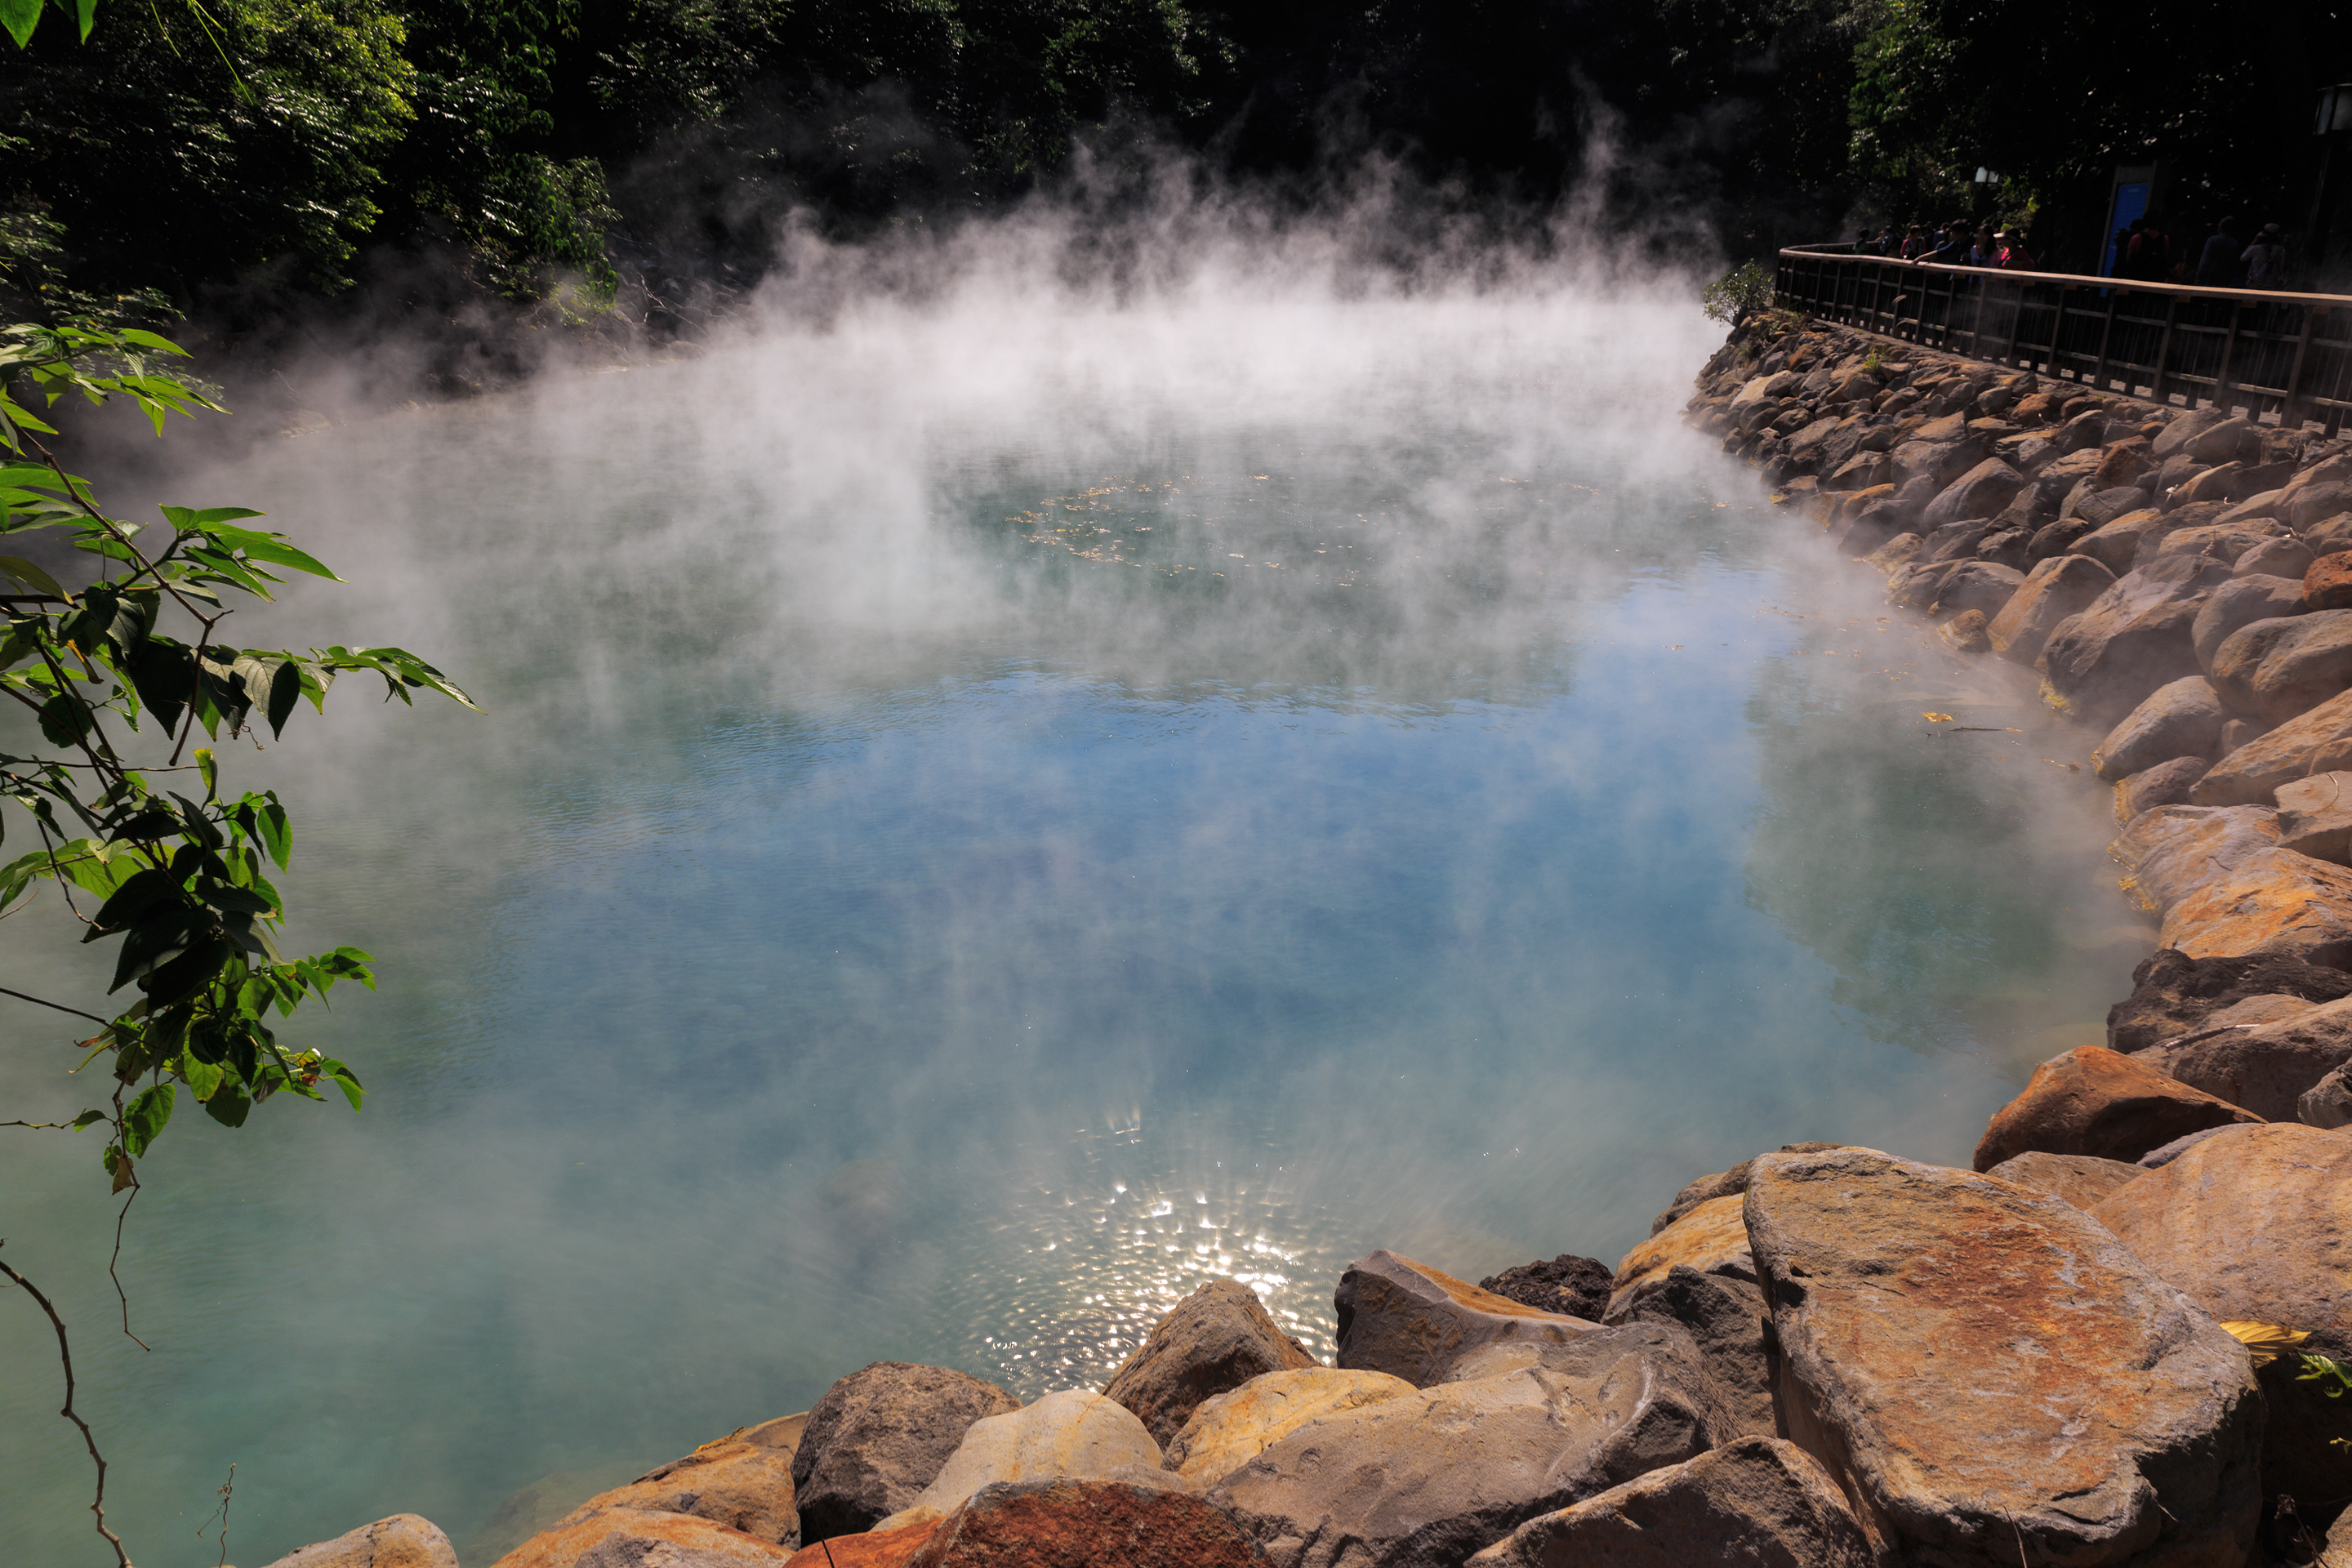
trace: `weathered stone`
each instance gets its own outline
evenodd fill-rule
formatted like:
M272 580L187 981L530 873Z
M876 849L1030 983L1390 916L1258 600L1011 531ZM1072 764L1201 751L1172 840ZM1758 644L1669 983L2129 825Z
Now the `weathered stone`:
M1443 1380L1454 1361L1482 1345L1504 1341L1563 1342L1595 1331L1591 1323L1528 1307L1382 1248L1349 1267L1334 1296L1338 1322L1338 1364L1344 1368L1385 1372L1423 1387Z
M1746 1193L1755 1156L1723 1172L1699 1177L1685 1184L1665 1209L1654 1217L1649 1233L1654 1237L1701 1205L1724 1196ZM1802 1142L1780 1146L1775 1152L1811 1152L1842 1146L1832 1142Z
M2201 469L2173 490L2172 497L2176 503L2184 504L2204 501L2237 502L2249 494L2247 470L2243 465L2233 460Z
M1753 1281L1721 1273L1706 1273L1679 1262L1643 1290L1631 1296L1624 1314L1611 1318L1612 1325L1639 1321L1674 1323L1688 1334L1706 1371L1719 1390L1731 1431L1745 1435L1771 1435L1776 1429L1762 1331L1765 1309L1759 1288Z
M1622 1320L1647 1289L1655 1288L1676 1265L1751 1281L1755 1277L1738 1194L1730 1194L1698 1204L1664 1228L1637 1245L1620 1261L1605 1317Z
M2136 1058L2096 1046L2080 1047L2037 1067L2024 1091L1993 1115L1974 1155L1974 1167L1981 1173L2027 1152L2088 1155L2127 1162L2179 1135L2230 1122L2259 1120L2250 1112L2173 1079Z
M2328 1074L2299 1099L2295 1120L2306 1125L2325 1129L2338 1129L2352 1123L2352 1068L2340 1067Z
M2199 460L2220 464L2259 456L2260 428L2242 416L2223 420L2191 437L2181 448Z
M2104 441L2105 418L2103 410L2088 409L2069 417L2058 435L2058 443L2070 456L2095 448Z
M2173 529L2164 514L2151 508L2143 508L2125 512L2076 540L2068 552L2095 559L2119 576L2132 569L2145 542L2152 538L2160 539Z
M2291 485L2281 510L2284 519L2299 532L2306 531L2329 518L2352 511L2352 483L2330 482L2296 489Z
M1894 472L1892 458L1883 452L1863 452L1853 456L1833 471L1823 482L1823 489L1840 490L1858 490L1890 484Z
M906 1568L937 1532L943 1521L928 1519L908 1527L835 1537L802 1550L790 1558L785 1568ZM667 1568L666 1564L654 1563L647 1568Z
M1963 615L1972 611L1983 616L1987 622L2003 609L2022 585L2024 574L2013 568L1979 559L1952 563L1953 569L1942 576L1930 606L1938 615Z
M1916 560L1920 565L1974 558L1977 543L1985 536L1990 521L1979 518L1969 521L1945 524L1927 533L1925 545ZM1921 528L1932 527L1923 519Z
M1053 1479L991 1485L954 1510L908 1561L908 1568L1083 1568L1117 1563L1121 1568L1262 1568L1266 1560L1255 1543L1225 1512L1186 1492L1148 1489L1118 1480Z
M2209 1139L2231 1132L2242 1127L2262 1124L2248 1122L2226 1124L2204 1129L2173 1139L2141 1156L2136 1163L2142 1168L2149 1170L2160 1168L2169 1163L2189 1149Z
M2315 610L2335 610L2352 607L2352 552L2336 552L2315 557L2302 579L2303 596L2309 608Z
M1256 1539L1276 1568L1405 1568L1455 1563L1538 1514L1553 1511L1648 1472L1694 1458L1723 1436L1721 1411L1690 1390L1704 1380L1685 1337L1660 1324L1594 1331L1588 1344L1489 1343L1483 1355L1540 1358L1518 1371L1437 1386L1321 1418L1265 1449L1207 1494Z
M2006 526L2011 515L2005 513L1995 521L1978 542L1976 556L1979 560L2013 569L2022 574L2034 563L2031 551L2033 529L2021 526Z
M2029 547L2029 557L2037 563L2064 554L2081 538L2095 531L2095 527L2088 519L2070 518L2049 522L2038 528Z
M2299 589L2301 578L2314 558L2307 546L2294 538L2275 538L2257 546L2240 557L2232 567L2233 575L2243 577L2260 575L2280 578L2294 583Z
M2287 536L2284 526L2271 520L2255 520L2235 524L2217 523L2181 528L2144 539L2134 564L2138 565L2166 555L2183 554L2221 560L2232 565L2251 550Z
M1279 1329L1250 1287L1226 1279L1206 1283L1163 1317L1106 1384L1103 1394L1133 1412L1160 1444L1172 1438L1203 1400L1234 1388L1265 1373L1314 1366L1315 1359Z
M1753 406L1770 399L1785 395L1798 385L1801 378L1791 373L1783 371L1777 374L1759 375L1744 384L1731 400L1731 406L1736 409Z
M2112 722L2158 685L2200 672L2189 630L2214 584L2227 580L2227 568L2217 563L2174 556L2124 575L2082 612L2052 632L2042 657L2046 686L2068 710L2092 721Z
M2094 1156L2030 1151L1997 1163L1985 1172L1988 1176L2037 1189L2086 1212L2117 1187L2142 1173L2142 1168L2134 1163Z
M2113 1194L2093 1214L2150 1268L2217 1320L2266 1321L2311 1333L2306 1349L2340 1358L2352 1354L2352 1137L2290 1122L2241 1129L2207 1140ZM2263 1370L2262 1385L2270 1412L2263 1469L2263 1489L2315 1500L2341 1495L2345 1462L2329 1444L2352 1436L2352 1403L2328 1400L2294 1380L2295 1360L2286 1356Z
M1549 1261L1540 1260L1505 1270L1501 1274L1480 1280L1478 1288L1543 1311L1598 1321L1613 1289L1613 1271L1596 1258L1563 1254Z
M2210 683L2202 677L2189 675L2158 689L2107 734L2092 754L2093 768L2099 777L2114 782L2177 757L2212 757L2218 746L2221 731L2229 718Z
M2276 726L2343 693L2352 683L2352 610L2332 610L2251 622L2230 635L2213 652L2210 675L2223 701L2235 710Z
M2101 460L2091 478L2102 489L2136 485L2157 466L2146 439L2138 437L2128 437L2115 440L2102 449Z
M1927 508L1922 519L1923 526L1931 529L1967 519L1990 518L2001 511L2025 484L2024 478L2001 458L1988 457L1948 485Z
M1891 573L1907 564L1918 552L1925 542L1915 532L1900 533L1862 557L1863 563L1873 566L1883 572Z
M2352 691L2308 710L2227 752L2192 792L2192 801L2200 805L2222 805L2266 803L2273 799L2278 787L2311 774L2352 767Z
M2169 422L2151 443L2152 455L2159 459L2168 458L2176 453L2184 451L2197 436L2222 421L2223 416L2217 411L2209 408L2190 411Z
M1087 1391L1066 1390L1047 1394L1025 1407L974 1421L931 1482L905 1506L875 1524L877 1530L898 1528L950 1513L985 1487L999 1483L1068 1479L1131 1479L1129 1469L1160 1470L1164 1460L1160 1447L1132 1412L1106 1397Z
M2134 818L2110 847L2110 853L2131 869L2120 885L2142 907L2164 914L2192 893L2229 876L2242 863L2260 852L2274 848L2278 838L2274 810L2252 806L2221 808L2189 805L2158 808Z
M2047 639L2057 626L2093 603L2116 583L2114 574L2096 562L2084 556L2060 554L2042 560L2029 572L2017 590L1989 623L1987 632L1990 650L2000 657L2030 667L2040 658Z
M2235 632L2257 621L2289 618L2304 613L2301 583L2284 578L2256 575L2238 575L2233 580L2217 585L2191 624L2191 642L2200 667L2210 670L2220 647Z
M2308 527L2300 529L2297 534L2315 557L2352 549L2352 510L2331 515Z
M1762 1436L1749 1438L1634 1479L1563 1510L1540 1516L1468 1560L1468 1568L1873 1568L1868 1539L1834 1483L1811 1458L1790 1443Z
M607 1508L574 1514L554 1528L534 1536L499 1560L493 1568L635 1568L638 1564L658 1564L660 1568L773 1568L793 1558L793 1549L689 1514L628 1508Z
M458 1568L458 1559L446 1535L429 1521L416 1514L397 1514L360 1527L332 1540L303 1547L273 1562L268 1568Z
M2162 806L2188 804L2192 788L2210 768L2210 763L2203 757L2173 758L2116 782L2115 814L2117 823L2127 825L2140 814Z
M1386 1373L1316 1366L1265 1373L1202 1403L1165 1449L1164 1466L1203 1487L1223 1479L1264 1449L1319 1417L1412 1393L1413 1385Z
M1891 453L1898 483L1925 479L1938 493L1987 459L1990 443L1983 437L1971 434L1929 436L1941 421L1932 421L1915 437L1895 446Z
M803 1539L811 1542L871 1529L877 1521L907 1507L929 1485L976 1421L1018 1410L1020 1403L1003 1389L955 1370L883 1361L835 1382L810 1411L792 1468Z
M2155 1047L2135 1058L2184 1083L2236 1105L2268 1121L2295 1121L2299 1099L2332 1071L2352 1058L2352 997L2303 1009L2267 1023L2230 1023L2216 1019L2179 1041Z
M2282 847L2341 865L2352 861L2352 772L2329 772L2286 783L2277 789L2279 840Z
M1990 644L1986 633L1986 616L1981 610L1970 608L1963 611L1944 623L1938 633L1939 638L1956 653L1975 654L1990 651Z
M2352 869L2275 847L2249 856L2224 877L2198 889L2167 910L2159 932L2160 942L2197 957L2276 953L2333 967L2352 967Z
M2110 1047L2120 1052L2137 1052L2197 1031L2207 1020L2252 997L2285 994L2316 1004L2352 994L2352 973L2273 955L2193 959L2175 950L2159 950L2135 968L2133 994L2111 1007L2107 1019Z
M654 1470L626 1485L593 1497L557 1525L559 1529L604 1509L618 1508L690 1514L767 1541L796 1548L801 1540L791 1473L793 1451L739 1440L710 1444Z
M1745 1205L1772 1319L1777 1388L1787 1433L1836 1477L1882 1560L1996 1568L2021 1558L2074 1565L2240 1563L2252 1545L2262 1411L2243 1350L2090 1216L2058 1199L2002 1182L1857 1149L1759 1160ZM2153 1178L2125 1185L2102 1212Z

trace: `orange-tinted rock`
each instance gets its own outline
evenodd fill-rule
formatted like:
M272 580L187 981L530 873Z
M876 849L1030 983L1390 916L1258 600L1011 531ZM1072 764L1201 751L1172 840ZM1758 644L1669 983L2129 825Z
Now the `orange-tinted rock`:
M1607 1314L1613 1319L1625 1315L1645 1290L1655 1287L1678 1263L1704 1274L1718 1274L1752 1281L1755 1277L1738 1194L1714 1198L1693 1207L1671 1225L1637 1245L1620 1262Z
M2082 1568L2242 1563L2252 1545L2263 1409L2243 1349L2092 1217L2054 1197L1981 1176L1855 1149L1759 1159L1746 1200L1748 1222L1777 1341L1776 1390L1789 1436L1835 1476L1884 1561L1990 1567L2018 1560Z
M1132 1411L1162 1447L1172 1439L1203 1401L1237 1387L1264 1373L1316 1366L1316 1360L1280 1330L1249 1286L1223 1279L1205 1284L1165 1315L1103 1388L1105 1396Z
M928 1542L908 1561L908 1568L1263 1568L1265 1555L1228 1514L1190 1493L1150 1490L1125 1484L1094 1479L1001 1485L987 1489L944 1520Z
M1385 1373L1316 1366L1266 1373L1203 1403L1167 1447L1162 1463L1185 1479L1204 1486L1214 1483L1313 1420L1414 1392L1412 1384Z
M792 1559L793 1550L691 1515L626 1508L607 1508L574 1517L529 1540L498 1561L493 1568L572 1568L593 1552L596 1564L665 1562L692 1564L692 1568L772 1568Z
M2279 786L2307 775L2352 766L2352 690L2299 715L2225 753L2191 791L2192 803L2202 805L2270 805Z
M2284 849L2269 849L2247 858L2226 876L2191 893L2167 910L2159 936L2160 943L2196 957L2278 954L2333 967L2352 966L2352 869Z
M1998 1163L1986 1172L1989 1176L2031 1187L2056 1197L2086 1212L2122 1185L2144 1173L2140 1165L2088 1155L2057 1154L2031 1151Z
M1722 1172L1699 1177L1685 1184L1665 1209L1654 1218L1649 1233L1654 1237L1702 1204L1722 1196L1745 1194L1754 1162L1753 1156ZM1811 1152L1841 1146L1831 1142L1803 1142L1781 1145L1774 1152Z
M929 1520L901 1528L837 1536L798 1552L788 1560L788 1568L905 1568L940 1529L943 1521Z
M332 1540L306 1546L268 1564L267 1568L457 1568L457 1558L446 1536L431 1521L415 1514L400 1514L373 1522Z
M558 1528L607 1508L624 1508L691 1514L771 1542L798 1546L799 1526L791 1476L792 1450L740 1441L721 1441L662 1466L625 1486L594 1496L566 1517Z
M2038 1066L2024 1091L1993 1116L1975 1152L1974 1168L1983 1172L2027 1152L2087 1155L2128 1162L2183 1134L2229 1123L2259 1121L2251 1112L2179 1083L2127 1056L2099 1047L2086 1045Z
M2302 582L2305 602L2314 610L2327 610L2352 607L2352 552L2336 552L2317 557L2305 573Z
M2038 659L2047 640L2057 626L2097 599L2115 581L2114 573L2099 563L2084 555L2061 554L2039 562L1987 626L1990 648L1999 657L2030 666Z
M1560 1342L1598 1330L1595 1324L1533 1309L1385 1249L1379 1249L1346 1270L1334 1297L1338 1321L1338 1364L1344 1368L1385 1372L1423 1388L1442 1381L1454 1361L1485 1345L1507 1342Z
M2134 816L2110 847L2110 854L2131 869L2120 883L2123 891L2142 908L2164 913L2198 889L2222 879L2254 854L2277 847L2276 811L2262 806L2214 807L2168 805Z

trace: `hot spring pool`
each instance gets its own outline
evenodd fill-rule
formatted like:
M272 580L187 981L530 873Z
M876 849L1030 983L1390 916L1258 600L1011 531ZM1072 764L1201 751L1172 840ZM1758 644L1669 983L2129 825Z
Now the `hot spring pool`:
M532 395L376 418L288 442L157 498L257 505L351 578L242 618L242 641L402 641L440 662L492 711L384 710L357 687L238 768L295 805L297 937L373 949L384 984L295 1027L366 1078L367 1112L274 1103L238 1134L184 1114L152 1159L121 1267L147 1355L115 1332L96 1140L17 1133L0 1146L8 1256L71 1312L89 1413L114 1465L110 1511L147 1568L216 1560L196 1531L235 1462L229 1557L251 1564L398 1510L436 1519L475 1568L529 1526L730 1427L806 1406L833 1378L877 1358L942 1362L1034 1394L1101 1381L1166 1305L1212 1274L1249 1280L1311 1349L1329 1352L1332 1285L1348 1259L1384 1244L1469 1277L1567 1250L1615 1259L1686 1179L1788 1140L1834 1138L1963 1164L1988 1112L2122 994L2151 936L2103 876L2105 802L2017 670L1956 660L1675 416L1715 331L1682 300L1548 294L1344 302L1235 288L1123 310L975 289L919 309L872 307L819 331L773 328L688 362L551 381ZM47 1323L1 1297L0 1538L28 1565L109 1561L87 1522L88 1460L61 1421ZM6 1093L28 1115L80 1108L61 1030L9 1004ZM88 973L92 953L31 915L11 922L2 984Z

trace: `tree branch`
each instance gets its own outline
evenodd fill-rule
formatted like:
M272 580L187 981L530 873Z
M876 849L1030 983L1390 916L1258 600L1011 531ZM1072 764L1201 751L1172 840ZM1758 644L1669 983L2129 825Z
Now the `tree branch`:
M66 1399L59 1414L80 1430L97 1471L97 1482L91 1510L95 1517L97 1531L110 1544L118 1559L118 1568L133 1568L119 1536L107 1526L103 1508L103 1492L107 1467L89 1426L74 1409L75 1380L65 1325L50 1300L27 1279L5 1261L0 1261L0 1272L35 1299L51 1322L58 1341L66 1385Z

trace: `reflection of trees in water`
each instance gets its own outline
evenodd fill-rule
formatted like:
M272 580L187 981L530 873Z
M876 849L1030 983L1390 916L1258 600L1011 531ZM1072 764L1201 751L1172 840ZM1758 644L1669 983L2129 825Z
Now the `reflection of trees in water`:
M1929 1054L1977 1046L2039 1054L2038 1032L2095 1019L2128 989L2129 968L2149 945L2103 872L2105 835L2088 790L2079 806L2028 771L2083 747L2080 733L2051 730L2047 716L1993 678L1966 697L1927 699L1872 669L1813 667L1790 656L1760 663L1748 709L1762 795L1746 868L1747 899L1835 972L1830 993L1874 1038ZM1957 707L1964 722L2018 727L2019 734L1951 733L1924 722L1922 709Z

